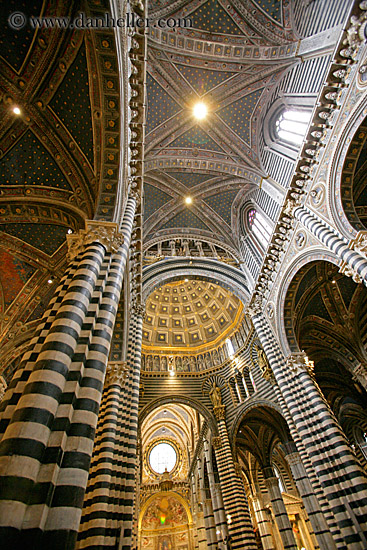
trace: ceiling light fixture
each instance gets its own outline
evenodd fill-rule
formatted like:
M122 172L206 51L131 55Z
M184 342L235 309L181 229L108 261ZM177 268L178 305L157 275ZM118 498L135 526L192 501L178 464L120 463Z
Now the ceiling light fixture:
M15 106L13 109L14 114L19 115L21 114L21 111L19 107Z
M194 107L193 112L194 116L199 120L203 120L207 115L208 111L207 106L202 102L198 102Z
M192 198L189 196L188 195L185 199L185 202L187 205L192 204Z

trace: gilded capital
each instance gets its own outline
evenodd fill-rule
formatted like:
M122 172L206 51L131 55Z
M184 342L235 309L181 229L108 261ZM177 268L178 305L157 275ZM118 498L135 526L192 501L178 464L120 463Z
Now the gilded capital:
M220 436L216 436L218 437L213 437L212 442L213 447L216 451L216 449L220 449L222 446L222 441Z
M118 226L116 223L108 222L102 222L91 220L86 220L86 229L80 230L78 233L67 235L68 253L67 257L68 261L72 261L75 257L84 251L87 245L97 242L101 244L109 253L116 253L124 241L123 235L119 233Z
M225 405L218 405L220 406L215 406L213 409L214 414L217 420L217 421L224 420L225 420Z

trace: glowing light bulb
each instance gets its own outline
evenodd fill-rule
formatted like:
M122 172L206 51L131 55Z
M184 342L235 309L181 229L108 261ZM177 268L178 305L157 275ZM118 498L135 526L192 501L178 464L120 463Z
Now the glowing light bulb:
M175 375L175 373L172 369L169 374L170 374L171 377L174 377Z
M207 107L203 102L199 102L194 106L193 113L196 119L200 120L204 119L207 115L208 111Z
M192 198L189 196L185 198L185 203L189 205L190 204L192 204Z
M21 114L21 111L19 107L15 106L13 109L14 114L19 115Z

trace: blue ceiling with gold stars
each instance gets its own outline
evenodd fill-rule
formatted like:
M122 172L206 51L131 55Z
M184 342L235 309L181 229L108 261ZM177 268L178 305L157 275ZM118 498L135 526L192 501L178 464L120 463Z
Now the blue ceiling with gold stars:
M282 0L253 0L255 4L257 4L260 9L269 17L270 17L276 21L281 24L283 23L283 11Z
M192 27L212 34L220 34L241 35L242 33L241 29L237 26L233 20L222 7L217 0L208 0L196 10L189 14L193 23Z
M36 16L41 14L43 0L7 0L2 5L2 24L0 27L0 56L16 70L19 71L25 59L33 40L35 32L30 26L26 25L24 28L14 31L7 23L9 15L13 13L20 12L24 14L27 18L31 15Z
M148 133L168 119L177 114L182 109L157 82L148 73L147 78L147 87L148 109L146 128L146 132Z
M32 132L28 130L8 153L0 161L0 184L5 185L38 185L70 190L71 188L66 179L61 172L58 166L46 149Z
M287 45L296 40L290 26L288 10L283 10L283 2L274 0L248 0L234 4L219 0L193 0L168 3L163 0L149 0L150 14L154 17L189 17L193 27L152 32L147 69L147 92L146 175L160 170L165 186L169 180L174 191L169 208L165 208L163 218L153 217L145 228L150 233L145 235L147 241L165 230L180 229L182 234L189 233L191 229L214 230L231 246L238 247L238 239L234 224L232 233L231 207L239 190L239 177L245 189L251 192L265 174L260 162L260 146L257 123L265 107L265 95L270 98L269 90L282 76L288 62L285 58ZM158 199L156 192L148 191L146 195L145 220L165 199ZM194 105L200 101L206 104L208 113L201 121L195 118ZM192 195L193 208L180 212L187 194ZM160 180L152 175L158 186ZM208 222L208 212L213 215Z
M22 240L45 253L51 256L63 243L66 239L67 227L53 224L22 223L16 224L6 223L8 224L0 224L0 229L6 233ZM45 235L47 235L48 239L45 239Z
M189 209L187 208L182 211L172 218L162 226L159 228L162 229L179 228L184 227L189 228L206 230L210 230L204 222Z
M190 85L199 95L203 95L218 85L221 84L237 74L236 72L220 71L208 70L201 67L195 67L177 64L176 66L180 72L185 78Z
M169 144L169 147L182 148L199 148L201 149L219 152L223 152L222 148L203 130L200 126L196 125L182 135L177 138Z
M154 186L147 183L144 184L144 216L146 220L161 207L172 199L172 197L166 193Z
M250 144L250 123L253 112L260 98L263 91L262 88L236 101L224 108L218 111L218 116L239 136L248 144Z
M205 202L219 214L230 227L231 225L231 208L233 201L238 193L238 190L230 190L225 192L214 195L210 197L205 197Z
M208 174L202 174L189 171L187 172L170 172L168 173L178 181L182 183L187 187L190 188L203 183L211 179L216 176Z
M83 42L75 59L54 96L49 105L56 114L68 129L93 167L94 162L93 147L93 135L89 92L88 71L85 46Z

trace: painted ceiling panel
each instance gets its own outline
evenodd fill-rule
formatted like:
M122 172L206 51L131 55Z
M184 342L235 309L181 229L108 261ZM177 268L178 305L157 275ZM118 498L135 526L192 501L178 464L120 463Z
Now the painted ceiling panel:
M16 297L27 281L33 274L35 270L32 266L10 254L4 250L0 250L0 280L4 302L4 309L6 310Z
M338 280L338 285L343 298L344 303L347 309L349 308L352 298L354 294L358 287L356 283L354 282L352 278L346 277L341 278L343 279Z
M170 142L169 147L178 148L190 148L188 149L196 148L206 150L214 151L223 153L224 152L221 148L200 126L195 126L180 136L171 143Z
M144 219L147 219L162 206L171 200L172 198L171 196L152 185L145 183L144 186Z
M273 19L282 25L283 20L282 15L282 0L253 0L265 14Z
M222 83L238 73L234 72L216 71L203 69L199 67L194 67L182 65L176 65L177 68L193 88L199 95L203 95L216 86Z
M311 288L313 285L317 280L317 276L316 265L313 265L309 270L304 276L301 281L298 288L295 299L295 305L297 305L299 301L304 294L307 289ZM298 276L299 278L299 274L295 276L297 277Z
M53 254L65 240L68 227L51 224L38 224L34 223L10 224L0 224L0 230L20 239L49 255Z
M15 12L22 12L27 18L31 15L35 16L40 15L43 3L43 0L8 0L2 4L3 22L0 29L0 54L15 70L19 71L30 47L34 36L34 30L28 25L21 29L13 30L7 23L9 15Z
M191 18L193 23L192 25L193 29L197 29L208 32L212 34L220 34L241 35L242 33L241 29L236 25L232 19L221 6L217 0L208 0L196 10L190 14L190 20Z
M196 216L191 210L185 209L171 219L165 224L158 229L181 228L193 228L197 229L210 230L201 220L201 219Z
M205 202L222 217L229 226L231 226L231 207L234 199L238 193L238 190L231 190L209 197L205 198Z
M190 188L205 182L215 177L215 176L207 174L203 174L191 172L169 172L169 174L177 180L182 183L187 187Z
M250 124L252 115L263 90L260 89L238 100L217 112L219 117L239 136L248 144L250 145Z
M64 78L55 95L51 101L50 106L68 129L90 162L93 167L94 162L93 157L93 137L90 100L89 93L88 71L85 46L83 42L75 59Z
M326 320L333 324L333 322L328 312L323 300L320 292L318 292L312 299L309 303L305 309L303 316L304 318L311 315L317 316Z
M147 98L148 108L146 129L148 133L165 121L175 115L183 109L171 98L150 74L147 74Z
M51 187L56 187L70 191L71 187L61 172L58 166L41 143L29 129L9 152L0 162L0 184L7 185L41 185Z

